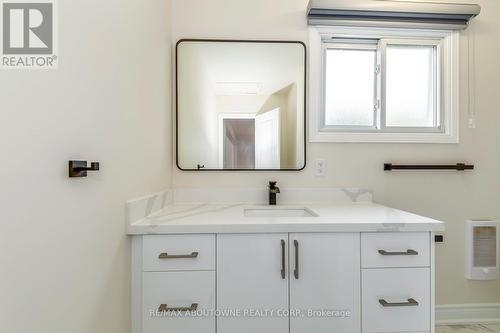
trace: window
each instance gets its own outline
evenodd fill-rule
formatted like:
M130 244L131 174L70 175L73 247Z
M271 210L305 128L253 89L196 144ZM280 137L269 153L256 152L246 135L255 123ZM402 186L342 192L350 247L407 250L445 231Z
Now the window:
M360 29L344 27L325 27L319 28L320 34L316 41L319 45L317 55L311 49L312 61L316 62L318 73L311 75L311 90L317 87L319 91L317 105L310 105L311 121L310 142L430 142L453 143L458 141L458 85L457 74L458 40L455 32L400 29Z
M331 44L325 50L325 91L324 95L325 111L325 126L339 127L368 128L375 126L375 117L374 106L377 100L376 89L376 80L377 56L375 46L371 45L355 44L341 44L335 45Z

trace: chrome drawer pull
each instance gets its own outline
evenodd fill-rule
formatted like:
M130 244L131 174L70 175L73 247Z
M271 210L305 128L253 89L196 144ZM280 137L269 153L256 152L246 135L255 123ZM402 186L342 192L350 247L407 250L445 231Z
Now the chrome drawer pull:
M384 250L378 250L378 253L384 256L399 256L403 255L407 256L418 255L418 252L414 250L410 249L406 250L408 251L402 252L391 252Z
M198 252L192 252L191 254L183 255L169 255L169 254L165 252L166 253L162 253L157 257L160 259L188 259L193 258L193 259L198 257Z
M409 298L407 302L394 302L396 303L387 302L387 301L383 299L379 299L379 303L384 307L401 307L414 306L418 306L419 304L415 299L411 298Z
M173 307L169 308L167 304L161 304L158 309L158 312L189 312L196 311L198 307L198 303L194 303L189 307Z

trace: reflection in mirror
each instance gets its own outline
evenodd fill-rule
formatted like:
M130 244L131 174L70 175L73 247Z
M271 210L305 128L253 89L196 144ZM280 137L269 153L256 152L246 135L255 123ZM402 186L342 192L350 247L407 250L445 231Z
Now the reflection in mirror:
M177 46L177 166L184 170L301 170L305 165L305 46L299 42L216 41L200 40L181 40Z

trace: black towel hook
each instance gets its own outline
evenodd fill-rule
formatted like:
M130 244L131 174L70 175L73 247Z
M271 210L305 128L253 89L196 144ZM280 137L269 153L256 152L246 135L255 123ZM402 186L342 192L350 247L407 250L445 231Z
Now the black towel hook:
M99 162L91 162L91 164L89 168L87 165L87 161L80 161L70 160L69 163L69 176L70 178L79 177L87 177L87 171L98 171L100 166L99 167Z

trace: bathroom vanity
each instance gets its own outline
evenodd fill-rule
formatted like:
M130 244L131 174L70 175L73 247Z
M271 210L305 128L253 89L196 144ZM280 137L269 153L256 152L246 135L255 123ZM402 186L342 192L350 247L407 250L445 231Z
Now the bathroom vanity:
M128 232L132 237L132 313L134 333L176 332L181 333L216 333L253 332L272 333L343 332L347 333L400 332L434 332L434 233L444 229L442 222L372 203L369 192L328 189L285 190L281 194L282 202L274 207L266 206L265 190L248 191L179 190L174 193L164 193L128 203Z

